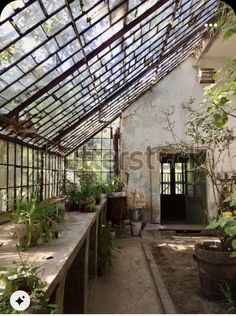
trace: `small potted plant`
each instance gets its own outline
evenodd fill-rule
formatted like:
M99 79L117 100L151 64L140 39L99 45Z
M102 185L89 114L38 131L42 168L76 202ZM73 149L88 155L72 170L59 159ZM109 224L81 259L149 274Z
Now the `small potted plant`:
M65 194L66 200L65 205L65 209L67 212L80 211L80 206L79 201L81 197L80 196L80 189L76 183L74 183L67 179L64 179L61 187L61 191L64 196Z
M98 181L96 182L93 184L92 183L91 190L91 195L95 198L97 206L98 205L99 205L101 200L101 196L103 191L102 184Z
M24 313L37 314L48 314L56 312L56 306L49 303L48 299L45 296L44 290L46 283L41 281L39 274L39 267L32 264L21 259L19 262L13 262L14 265L13 268L0 268L0 281L3 286L0 292L0 314L15 314L16 312L13 308L10 303L10 298L12 293L18 290L26 291L29 294L31 301L29 308Z
M142 215L144 211L144 207L143 203L140 203L141 198L136 188L135 190L131 192L132 194L132 207L130 210L131 219L130 223L131 235L134 236L139 236L141 232L143 223L141 219Z
M82 199L80 201L81 212L95 212L96 210L96 202L95 198L90 196L91 197L85 197Z
M16 205L16 209L10 214L10 218L14 221L15 225L15 230L19 245L23 247L28 247L36 245L40 237L40 226L41 214L37 208L37 190L29 189L22 197L17 199Z
M106 183L102 182L101 185L101 191L102 191L101 195L101 199L103 199L107 198L107 196L111 194L111 190L109 184L110 183Z
M39 204L38 209L41 213L41 222L40 220L41 228L41 237L44 242L48 242L52 239L57 239L64 223L65 217L65 211L55 203L52 203L48 200L44 200L46 201L43 201Z
M125 185L124 184L124 183L119 176L114 176L112 180L111 181L111 185L110 183L112 194L112 196L117 197L119 197L123 195L123 192L122 192Z

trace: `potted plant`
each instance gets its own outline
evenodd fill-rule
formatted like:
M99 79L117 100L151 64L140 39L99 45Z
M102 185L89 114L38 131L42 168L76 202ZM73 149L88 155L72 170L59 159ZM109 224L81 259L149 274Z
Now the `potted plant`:
M101 191L102 191L101 195L101 199L103 199L107 198L107 195L111 194L111 190L109 184L110 183L106 183L102 182L101 185Z
M124 184L124 183L119 176L114 176L110 183L111 190L112 192L112 196L117 197L123 196L122 195L122 191L125 185Z
M137 190L136 188L135 190L131 192L133 196L132 203L132 207L130 210L131 219L130 223L131 235L134 236L139 236L141 232L143 223L141 219L141 217L144 211L144 209L143 207L141 208L137 206L141 206L139 204L140 196Z
M85 197L80 200L80 204L81 212L95 212L96 210L96 201L94 197L89 197L83 196Z
M102 192L103 192L102 183L99 181L96 182L91 185L91 195L95 198L97 206L99 204L100 204Z
M18 290L22 290L28 293L31 299L31 303L29 307L25 312L33 314L33 313L37 314L41 313L43 314L56 313L56 306L49 303L47 299L43 290L46 284L45 282L42 282L39 276L39 266L36 266L21 259L19 262L14 262L14 268L0 268L0 282L2 283L3 287L0 292L0 314L12 314L16 313L10 303L10 298L12 293Z
M196 244L195 249L195 254L194 258L198 264L201 292L203 296L209 299L221 299L224 297L222 288L223 289L230 285L231 281L236 279L236 218L223 215L218 219L213 220L207 227L209 229L214 229L219 239L219 242L207 242Z
M29 189L22 197L17 199L16 206L16 210L9 214L11 218L15 224L15 230L19 245L23 247L28 247L36 245L40 237L40 226L41 214L37 208L37 190Z
M80 206L79 202L80 198L80 190L77 184L70 181L71 180L65 179L64 179L62 184L61 189L62 194L66 196L65 209L68 212L76 211L80 211Z
M97 178L96 174L92 173L84 173L80 178L80 202L81 211L84 212L92 212L96 210L96 209L95 205L100 203L101 196L102 192L102 188L100 180Z
M42 238L44 242L48 242L52 239L57 239L64 223L65 217L65 212L63 208L58 207L58 205L47 200L43 201L39 204L38 209L40 211L41 215L41 219L40 223L41 227L41 238Z

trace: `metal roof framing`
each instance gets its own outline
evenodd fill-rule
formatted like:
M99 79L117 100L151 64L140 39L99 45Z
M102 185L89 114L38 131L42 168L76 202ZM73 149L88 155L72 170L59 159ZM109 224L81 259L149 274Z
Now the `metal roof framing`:
M0 22L0 137L14 140L41 150L49 150L59 155L68 155L120 115L122 111L193 53L206 35L205 24L217 17L218 0L198 1L194 0L49 0L22 0L22 8L10 8ZM11 130L11 125L5 122L12 122L16 129ZM17 130L21 130L25 128L26 132L22 133Z

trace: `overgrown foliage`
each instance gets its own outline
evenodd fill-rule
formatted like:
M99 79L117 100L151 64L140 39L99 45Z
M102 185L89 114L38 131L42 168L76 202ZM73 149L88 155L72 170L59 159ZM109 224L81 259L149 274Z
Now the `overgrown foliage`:
M235 111L235 105L231 98L236 96L236 55L231 61L226 64L216 73L215 78L215 83L208 86L204 89L205 100L203 102L201 112L200 111L201 120L211 120L213 125L219 129L224 127L228 121L230 116L236 118ZM222 10L224 11L224 18L223 18L220 26L223 32L223 36L224 40L228 40L231 37L236 34L236 16L231 8L227 6L223 6Z
M31 263L24 261L21 258L20 261L13 261L13 268L0 268L0 280L3 285L0 292L0 314L11 314L20 313L13 309L10 303L10 297L13 292L18 290L22 290L27 292L30 296L31 300L31 304L26 312L38 314L56 313L56 306L50 304L44 293L44 289L46 285L39 276L40 271L40 267Z
M211 222L207 227L209 229L214 229L217 233L217 235L220 241L220 250L225 252L229 252L231 253L230 257L236 257L236 221L234 217L228 218L226 218L222 217L218 219Z
M200 170L206 173L211 182L214 199L217 209L221 209L223 204L222 203L226 196L219 184L218 180L220 167L223 165L223 159L224 153L228 151L230 143L234 140L233 130L227 127L223 127L220 129L216 127L211 119L202 119L202 116L198 109L194 109L193 106L194 101L192 98L188 104L183 104L183 108L186 112L187 116L187 120L185 133L191 142L189 144L178 137L175 131L175 123L173 116L175 112L174 108L163 112L167 126L164 128L169 131L173 138L174 143L167 143L167 148L171 149L182 154L187 155L192 152L198 153L203 150L206 154L205 160L201 155L195 155L195 159L197 163L193 162L193 164L200 172Z
M114 246L113 241L113 237L112 233L107 225L102 225L101 231L99 235L98 242L98 274L102 275L103 274L108 272L112 269L113 265L113 253Z

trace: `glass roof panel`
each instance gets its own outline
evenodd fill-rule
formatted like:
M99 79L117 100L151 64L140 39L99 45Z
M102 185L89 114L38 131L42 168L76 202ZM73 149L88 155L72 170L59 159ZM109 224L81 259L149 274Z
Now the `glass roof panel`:
M0 46L3 50L0 54L0 69L1 73L0 86L1 91L0 104L0 111L12 117L16 114L20 117L30 117L28 124L35 127L39 136L29 142L38 146L46 146L57 152L66 153L70 150L61 150L57 145L57 141L73 149L95 130L101 128L104 123L99 122L98 109L102 106L104 119L110 120L143 92L160 79L191 53L194 48L199 44L204 33L204 23L213 17L217 4L216 0L201 2L190 0L182 0L178 7L175 0L149 0L145 1L123 0L82 0L67 1L55 0L35 0L22 4L22 8L16 13L11 5L5 16L12 15L12 20L5 20L0 26ZM0 127L0 133L11 134L11 131ZM29 140L27 135L15 135L20 139Z
M41 21L44 20L45 17L41 8L38 2L35 2L29 6L24 10L19 13L15 16L14 15L13 20L18 29L20 29L22 33L24 33L29 29ZM37 14L34 13L37 12Z
M67 8L65 8L52 16L52 17L42 24L42 28L43 28L47 35L47 36L51 36L60 30L64 27L71 21L70 18Z
M19 35L18 33L9 21L6 22L0 26L0 32L1 38L0 45L0 49L3 49L6 45L10 44L13 40L19 37Z
M49 0L51 1L45 0L41 0L43 4L44 7L49 15L56 11L56 10L60 8L64 5L64 1L58 0Z

